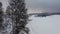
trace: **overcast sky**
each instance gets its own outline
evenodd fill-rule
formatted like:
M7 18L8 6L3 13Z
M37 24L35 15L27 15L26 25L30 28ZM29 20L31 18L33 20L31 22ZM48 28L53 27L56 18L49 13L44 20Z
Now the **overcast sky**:
M49 13L60 12L60 0L24 0L26 1L26 5L28 9L28 12L48 12ZM0 0L0 2L4 3L3 4L3 8L5 8L4 11L8 5L8 1L7 3L8 0Z
M60 12L60 0L26 0L27 8L29 8L29 10L33 9L34 10L38 9L37 10L39 9L42 10L46 10L41 12L50 12L48 13L55 12Z

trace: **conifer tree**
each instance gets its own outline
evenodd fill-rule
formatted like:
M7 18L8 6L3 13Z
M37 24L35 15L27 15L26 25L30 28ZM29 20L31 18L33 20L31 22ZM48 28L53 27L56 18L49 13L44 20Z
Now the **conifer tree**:
M10 4L8 7L9 11L8 9L6 13L11 16L11 17L13 21L12 23L14 23L13 32L13 34L17 34L21 33L22 34L21 32L22 30L26 32L27 33L28 33L27 29L29 29L25 27L27 23L28 16L27 15L27 9L25 8L25 4L24 0L10 0L9 4Z
M1 1L0 3L0 29L2 26L3 20L2 15L3 17L2 5Z

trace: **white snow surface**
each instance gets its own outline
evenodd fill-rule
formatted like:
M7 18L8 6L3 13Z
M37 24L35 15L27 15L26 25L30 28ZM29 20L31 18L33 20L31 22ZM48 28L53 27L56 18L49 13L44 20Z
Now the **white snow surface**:
M35 15L33 15L30 17L28 18L33 20L29 22L27 26L28 28L29 26L30 32L28 33L33 34L60 34L60 15L55 15L44 17L35 17Z
M4 12L6 12L6 9L9 4L8 1L10 0L0 0L0 3L1 1L3 6L2 7Z

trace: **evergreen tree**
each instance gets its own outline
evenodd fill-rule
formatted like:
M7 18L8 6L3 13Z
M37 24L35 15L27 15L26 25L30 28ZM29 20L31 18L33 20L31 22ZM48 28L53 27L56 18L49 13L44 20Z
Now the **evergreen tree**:
M28 32L28 31L24 29L26 29L25 25L26 27L28 17L27 14L27 9L25 8L25 4L24 0L10 0L9 4L10 4L8 7L9 10L6 11L7 15L10 15L13 21L12 23L14 23L13 32L13 34L19 34L22 30L26 32L27 34Z
M1 1L0 3L0 29L2 26L3 20L2 15L3 17L2 5Z

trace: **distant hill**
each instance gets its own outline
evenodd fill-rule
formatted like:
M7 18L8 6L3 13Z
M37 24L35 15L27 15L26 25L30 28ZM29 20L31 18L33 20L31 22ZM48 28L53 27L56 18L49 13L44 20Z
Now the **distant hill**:
M36 17L44 17L54 15L60 15L60 13L31 13L33 14L28 14L29 16L34 15L36 15Z

